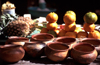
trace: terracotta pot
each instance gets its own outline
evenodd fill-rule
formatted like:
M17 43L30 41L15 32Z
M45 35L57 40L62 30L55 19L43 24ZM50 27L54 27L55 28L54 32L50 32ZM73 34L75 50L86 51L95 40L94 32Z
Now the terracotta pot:
M45 55L51 60L56 62L63 61L66 57L67 59L68 55L69 47L66 45L60 42L50 42L50 44L49 42L45 48Z
M71 57L76 61L83 64L87 64L92 62L97 58L97 54L98 54L94 46L90 44L83 42L85 43L81 42L78 44L73 45L71 52Z
M25 45L23 47L27 53L33 57L39 57L43 54L45 45L45 43L35 42L25 42Z
M24 42L28 42L30 40L28 38L15 36L10 36L6 42L4 43L6 44L10 44L10 43L18 45L22 45L22 46L26 43Z
M59 37L55 39L55 42L61 42L69 46L70 50L75 43L76 45L76 39L74 38L68 37L64 36L66 37Z
M46 33L40 33L32 35L31 40L32 41L38 41L43 42L47 44L48 42L52 42L54 40L54 36L52 34Z
M20 60L24 57L25 53L25 52L21 45L15 45L11 44L7 44L5 45L1 45L0 48L0 57L3 61L12 63L15 62L19 61Z
M91 38L86 38L82 40L82 42L86 42L91 44L94 45L99 55L100 53L100 40L99 39Z

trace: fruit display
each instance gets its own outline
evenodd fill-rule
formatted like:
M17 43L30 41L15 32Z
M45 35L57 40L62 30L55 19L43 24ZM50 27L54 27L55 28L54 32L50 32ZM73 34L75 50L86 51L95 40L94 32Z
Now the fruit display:
M10 36L20 36L25 37L29 34L30 30L29 26L26 22L17 20L11 22L3 29L5 30L3 30L5 35Z
M83 26L78 26L76 23L76 14L74 11L70 10L69 10L67 11L66 11L63 17L63 19L64 25L60 26L57 22L58 18L58 16L55 12L51 12L44 18L46 19L45 26L37 26L39 25L43 25L43 23L37 23L37 21L35 22L30 18L17 15L12 15L8 13L4 14L1 15L0 22L0 35L2 35L7 36L7 39L4 40L7 40L3 42L3 45L0 44L0 63L7 63L5 64L0 64L1 65L6 65L11 63L12 64L16 63L16 65L22 63L20 64L34 65L35 63L39 65L44 64L48 64L48 63L52 65L58 63L56 64L64 65L68 64L77 65L89 64L90 65L91 62L95 62L96 59L100 53L99 51L97 52L98 49L100 49L100 44L99 46L100 38L100 32L95 29L96 27L95 23L98 19L97 15L95 13L91 12L86 13L83 17L84 22ZM31 33L34 33L34 29L35 30L39 29L38 33L32 34ZM90 42L81 42L85 40L85 39L88 40L89 38ZM28 35L29 35L31 34L31 36L29 39ZM90 45L91 40L93 41L92 44L91 43ZM93 43L94 44L96 44L94 47ZM94 42L93 40L94 38ZM1 36L0 37L1 39Z
M49 33L55 36L56 38L57 36L57 35L59 32L59 30L57 30L58 26L57 22L58 18L58 15L54 12L50 12L46 17L46 19L48 22L46 26L46 28L42 28L41 32L39 33Z

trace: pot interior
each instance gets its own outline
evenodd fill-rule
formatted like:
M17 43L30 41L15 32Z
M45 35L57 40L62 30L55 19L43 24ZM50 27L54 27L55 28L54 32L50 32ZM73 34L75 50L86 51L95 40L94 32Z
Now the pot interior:
M54 50L67 50L69 47L67 45L61 44L50 44L49 47Z
M100 40L95 40L91 39L93 40L88 39L87 40L83 40L82 42L86 42L91 44L95 46L96 46L100 45Z
M44 39L44 40L48 39L52 39L53 37L50 35L38 35L34 36L34 39L37 40Z
M76 45L74 48L75 50L83 52L92 52L94 49L94 47L89 44L78 44L80 45Z

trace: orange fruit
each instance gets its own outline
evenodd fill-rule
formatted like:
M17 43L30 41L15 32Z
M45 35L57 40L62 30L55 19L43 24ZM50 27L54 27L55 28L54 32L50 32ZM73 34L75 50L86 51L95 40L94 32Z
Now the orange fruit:
M46 28L42 28L40 33L47 33L49 30Z
M70 14L65 14L63 18L63 20L65 23L66 24L70 24L76 21L76 17L74 15Z
M65 36L69 37L76 38L76 33L74 32L67 32L66 31Z
M64 29L66 31L75 31L76 27L76 23L75 22L71 24L65 24Z
M83 30L82 29L81 27L80 27L75 27L77 28L73 31L77 33Z
M66 31L63 29L62 28L59 32L58 36L61 37L61 36L65 36Z
M95 24L93 23L94 24L84 23L83 28L85 31L89 32L93 32L95 28Z
M93 38L100 39L100 35L99 31L95 30L93 32L89 32L88 37L89 38Z
M86 23L95 23L98 19L98 15L97 17L96 13L92 12L87 12L84 16L83 18Z
M81 31L77 33L77 38L87 38L88 37L88 33L84 31Z
M46 16L46 20L50 23L53 23L57 21L58 19L58 15L56 13L52 12L51 12Z
M68 12L67 10L65 14L71 14L75 16L76 18L76 13L74 11L70 10L68 10Z
M53 23L47 23L47 25L46 26L48 30L56 30L58 26L59 25L55 22Z

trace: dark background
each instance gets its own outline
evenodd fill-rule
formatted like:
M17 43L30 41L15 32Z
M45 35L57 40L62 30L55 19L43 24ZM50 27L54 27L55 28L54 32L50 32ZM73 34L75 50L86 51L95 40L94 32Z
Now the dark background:
M99 2L100 4L99 0L98 1L94 0L96 1L93 0L89 1L91 0L84 1L86 0L77 0L79 1L73 0L44 0L46 1L46 5L47 7L56 8L57 9L56 13L58 14L59 18L57 23L60 24L64 23L63 20L63 16L67 10L73 10L76 14L77 20L76 18L76 23L79 24L83 24L84 23L83 18L84 14L90 11L95 12L98 16L98 21L95 23L99 23L100 19L100 6ZM30 6L38 6L38 1L40 0L2 0L1 3L1 5L7 1L11 1L10 2L15 4L16 8L16 12L17 14L22 16L23 14L28 13L27 8Z

